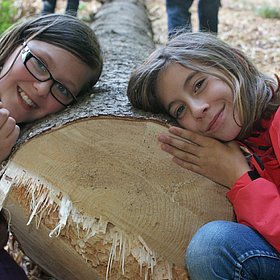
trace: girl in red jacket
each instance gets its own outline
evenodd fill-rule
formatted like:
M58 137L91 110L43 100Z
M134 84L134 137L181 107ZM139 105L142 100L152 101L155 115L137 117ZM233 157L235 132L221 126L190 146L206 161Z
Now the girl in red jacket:
M180 166L200 174L231 189L226 195L233 205L238 223L225 221L213 221L200 228L189 244L186 255L186 265L192 280L227 279L280 279L280 137L279 78L273 79L261 73L240 50L234 48L212 35L204 33L188 33L179 35L168 42L166 46L158 49L151 54L147 60L132 73L128 87L128 96L134 107L157 113L164 112L175 118L181 127L171 127L168 134L158 135L162 150L172 155L173 161Z

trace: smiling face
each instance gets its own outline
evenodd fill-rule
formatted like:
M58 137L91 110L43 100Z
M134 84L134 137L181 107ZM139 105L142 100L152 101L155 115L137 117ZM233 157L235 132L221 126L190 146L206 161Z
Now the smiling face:
M234 111L233 94L229 86L223 81L215 76L209 75L186 68L177 63L172 63L165 70L160 73L157 82L157 95L166 110L171 116L175 118L182 127L200 134L224 141L229 141L235 139L238 135L241 129L239 125L241 123L237 113Z
M1 77L5 74L16 57L15 63L5 77L0 80L0 99L3 104L3 107L9 110L11 116L15 119L17 123L30 122L34 120L39 119L49 114L57 112L65 108L62 104L57 101L51 94L50 89L53 84L52 80L41 82L37 80L30 74L24 65L22 59L22 47L20 45L4 64L0 76ZM94 75L90 67L81 61L71 53L61 48L45 42L36 40L31 40L28 44L30 51L38 58L42 61L52 75L55 80L65 87L76 96L85 85L87 85Z

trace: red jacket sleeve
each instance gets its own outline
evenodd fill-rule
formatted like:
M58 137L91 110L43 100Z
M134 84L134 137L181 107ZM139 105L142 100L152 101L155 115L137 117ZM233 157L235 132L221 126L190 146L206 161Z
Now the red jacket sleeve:
M238 222L251 227L258 231L266 240L280 252L280 195L277 186L273 183L263 178L259 178L252 181L247 172L244 175L240 177L231 190L227 194L227 196L233 205Z
M263 170L258 170L260 177L252 180L248 173L243 174L235 183L231 190L227 194L227 196L233 205L238 222L251 227L258 231L266 240L280 252L280 164L280 109L278 109L276 113L269 129L269 137L270 137L276 158L273 164L266 167L271 169L270 170L272 176L270 181L269 175L261 172Z

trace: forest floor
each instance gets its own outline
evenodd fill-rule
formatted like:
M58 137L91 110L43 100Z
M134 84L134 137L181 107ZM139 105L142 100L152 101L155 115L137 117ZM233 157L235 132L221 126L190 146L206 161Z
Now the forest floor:
M224 40L230 44L239 48L244 51L263 72L270 75L280 72L280 19L274 19L264 18L258 15L258 11L268 8L273 8L280 7L280 0L221 0L222 6L219 11L219 30L218 37ZM153 1L145 0L149 9L155 35L155 42L160 45L165 43L167 39L167 19L165 5L165 0L157 0ZM198 25L196 1L194 3L191 9L192 15L192 22L194 31L197 31Z
M233 45L243 50L262 71L269 75L280 74L280 19L273 19L261 17L256 11L264 7L279 9L280 5L280 0L222 0L222 6L219 12L219 30L218 37ZM149 13L153 28L154 36L154 40L157 46L165 44L167 40L167 19L165 5L165 0L145 0ZM30 280L55 280L42 271L38 266L33 263L17 248L16 244L9 242L9 250L17 261L23 266ZM14 0L22 17L40 13L42 4L42 0ZM91 0L81 1L79 10L78 17L86 21L90 21L92 17L101 5L101 1ZM195 1L191 9L192 15L192 22L194 31L197 31L198 24L196 7L197 1ZM63 12L66 5L66 0L57 0L57 12Z

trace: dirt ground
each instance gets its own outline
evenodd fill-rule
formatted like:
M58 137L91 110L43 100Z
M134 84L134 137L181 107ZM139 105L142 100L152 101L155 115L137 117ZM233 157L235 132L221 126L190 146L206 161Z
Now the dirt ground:
M280 8L280 0L222 0L222 6L219 12L219 31L218 35L220 38L244 51L264 73L271 75L280 74L280 19L268 19L257 16L256 11L259 7L265 6L276 7ZM164 44L167 40L167 19L165 7L165 0L145 0L149 13L153 28L155 41L157 46ZM9 250L17 261L21 264L27 273L30 280L56 280L49 276L33 263L18 250L16 244L9 242ZM102 4L96 0L88 0L86 1L81 1L79 10L78 17L86 21L90 21L91 17L98 9ZM42 3L41 0L14 0L18 6L23 16L40 13ZM197 31L197 13L196 8L197 0L196 0L191 8L194 31ZM63 12L66 5L66 0L57 0L57 12Z

